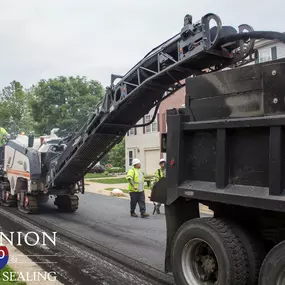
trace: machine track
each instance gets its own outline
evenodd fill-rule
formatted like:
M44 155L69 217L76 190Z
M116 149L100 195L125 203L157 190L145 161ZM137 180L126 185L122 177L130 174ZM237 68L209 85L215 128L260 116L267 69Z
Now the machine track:
M16 196L11 194L10 193L9 191L5 191L2 198L0 199L1 205L2 205L6 207L13 207L17 205L17 203Z
M17 204L19 211L20 211L26 214L34 214L38 212L38 201L37 196L26 195L25 193L24 201L24 205L21 205L19 200L16 201L18 202Z
M74 212L78 209L79 201L79 197L76 195L60 195L62 196L57 196L54 203L58 208L60 211L67 212Z

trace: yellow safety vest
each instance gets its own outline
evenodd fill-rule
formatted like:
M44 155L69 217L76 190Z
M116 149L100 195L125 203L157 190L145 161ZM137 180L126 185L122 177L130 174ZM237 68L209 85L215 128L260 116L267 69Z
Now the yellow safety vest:
M163 170L160 168L155 172L155 182L157 182L163 177L165 177Z
M128 181L131 180L133 182L134 186L129 182L128 185L128 190L134 192L140 192L144 191L144 176L142 172L138 169L133 167L134 168L129 169L128 173L127 174L126 178ZM136 191L134 188L134 187L138 189Z
M0 131L0 146L2 146L6 143L7 139L8 132L3 128L1 126Z

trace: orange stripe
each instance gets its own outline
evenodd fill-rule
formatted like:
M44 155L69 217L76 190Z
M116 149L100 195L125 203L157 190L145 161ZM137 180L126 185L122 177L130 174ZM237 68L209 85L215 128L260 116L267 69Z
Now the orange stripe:
M30 178L30 173L28 172L16 170L12 170L10 169L6 171L10 174L18 175L19 176L23 176L29 178Z

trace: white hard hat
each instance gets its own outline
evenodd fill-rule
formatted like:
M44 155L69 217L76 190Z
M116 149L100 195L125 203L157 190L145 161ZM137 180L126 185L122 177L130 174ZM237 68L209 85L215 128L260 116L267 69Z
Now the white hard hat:
M165 159L160 159L159 164L163 162L167 162L166 161Z
M141 163L141 161L139 159L135 158L134 158L132 162L132 164L133 166L137 164Z

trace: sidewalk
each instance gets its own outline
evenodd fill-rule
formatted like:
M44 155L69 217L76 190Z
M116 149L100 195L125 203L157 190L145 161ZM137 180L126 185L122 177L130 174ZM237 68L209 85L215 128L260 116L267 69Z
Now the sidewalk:
M39 280L41 281L34 280L37 279L44 279L40 277L37 276L45 276L45 270L44 270L27 256L25 255L19 250L15 247L11 245L4 239L3 240L3 245L7 247L9 254L9 259L8 264L13 271L19 274L20 274L19 282L24 282L28 285L64 285L57 280L54 281L50 280ZM31 280L31 279L36 278L31 281L27 281L27 279ZM21 278L23 275L24 279ZM3 280L0 280L1 285L1 281ZM49 278L52 279L54 278Z
M104 189L108 189L108 188L125 190L128 189L128 185L127 183L115 184L106 184L91 182L89 181L85 183L85 191L87 192L105 195L107 196L111 196L111 191ZM200 211L207 214L212 214L212 212L207 206L200 204ZM148 203L152 203L154 202L150 201L149 197L151 194L151 190L147 189L145 190L146 202ZM129 199L129 195L125 193L123 197L116 197L118 198L125 199Z

